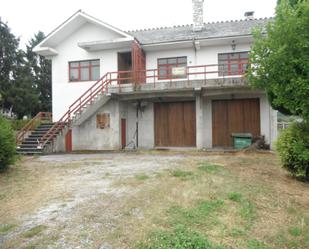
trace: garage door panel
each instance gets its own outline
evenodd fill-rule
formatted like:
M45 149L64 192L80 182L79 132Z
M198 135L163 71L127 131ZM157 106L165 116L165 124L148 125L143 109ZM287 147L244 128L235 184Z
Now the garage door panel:
M186 146L196 146L196 116L195 105L190 102L185 102L183 103L184 111L183 109L184 117L184 141L186 144Z
M212 106L212 122L213 146L222 146L227 141L228 135L228 128L226 125L228 118L227 113L227 102L221 101L213 101Z
M260 135L260 113L259 100L257 99L250 99L252 100L248 100L247 104L244 105L244 126L245 124L244 130L253 134L254 138L255 137Z
M159 103L155 105L154 112L155 117L157 117L155 120L155 135L156 133L155 140L155 144L158 146L167 146L168 142L168 131L164 128L167 127L168 122L167 117L168 119L168 110L160 103Z
M175 146L175 147L179 146L183 146L184 142L184 123L183 104L181 103L169 103L167 107L168 109L168 127L167 125L169 140L169 146Z
M196 146L196 137L195 106L195 102L170 102L166 103L155 103L155 145L158 146L182 147L187 146Z
M233 145L232 136L231 138L232 133L251 133L255 137L260 135L260 114L259 99L238 99L236 100L215 100L212 102L213 132L213 146L230 147Z

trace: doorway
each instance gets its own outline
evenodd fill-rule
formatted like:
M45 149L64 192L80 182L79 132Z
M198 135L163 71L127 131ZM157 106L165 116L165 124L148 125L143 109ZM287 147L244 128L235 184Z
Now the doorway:
M131 52L119 52L118 55L118 84L123 84L132 83L132 72L131 74L132 68L132 57ZM126 71L130 71L131 72L126 72Z

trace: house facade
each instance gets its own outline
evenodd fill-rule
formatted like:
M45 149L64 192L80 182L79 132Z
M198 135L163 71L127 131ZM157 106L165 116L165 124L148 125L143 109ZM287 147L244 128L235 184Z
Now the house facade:
M254 138L264 136L267 143L272 144L277 134L277 113L271 107L264 91L250 89L244 75L247 69L250 47L253 41L252 29L265 26L271 19L258 19L248 18L244 20L203 24L203 0L193 0L194 25L181 26L124 32L81 11L77 12L45 38L35 49L36 53L44 56L52 61L52 77L53 115L54 127L41 141L43 146L52 139L52 151L91 150L105 150L129 148L190 147L199 149L208 148L228 148L232 146L232 133L251 133Z

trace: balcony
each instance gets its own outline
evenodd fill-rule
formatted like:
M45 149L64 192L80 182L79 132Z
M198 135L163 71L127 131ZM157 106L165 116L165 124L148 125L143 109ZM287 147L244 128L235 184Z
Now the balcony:
M124 94L149 92L180 91L199 89L219 89L244 88L248 88L244 75L245 71L243 69L245 65L239 64L237 68L240 70L231 72L227 65L211 64L213 65L190 66L179 68L173 68L170 72L163 75L158 69L151 69L132 72L134 71L126 71L110 72L110 79L111 82L108 88L109 93L114 94Z

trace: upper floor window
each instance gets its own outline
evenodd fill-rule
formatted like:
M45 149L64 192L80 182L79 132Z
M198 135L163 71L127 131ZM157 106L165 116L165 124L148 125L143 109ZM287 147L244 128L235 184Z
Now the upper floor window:
M249 52L235 52L231 53L224 53L218 54L219 73L219 77L220 76L241 75L245 73L248 67L249 61Z
M69 62L69 80L70 82L77 81L95 81L99 79L100 77L100 60L87 60L83 61L79 61Z
M186 77L187 57L176 57L172 58L159 58L158 61L158 78L161 79L167 79L182 78L186 78Z

